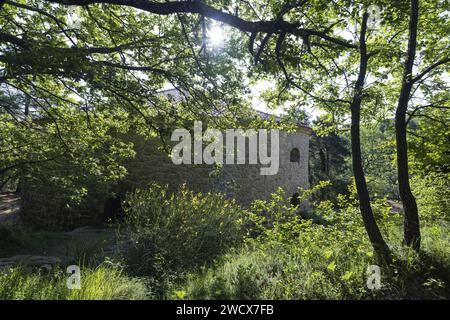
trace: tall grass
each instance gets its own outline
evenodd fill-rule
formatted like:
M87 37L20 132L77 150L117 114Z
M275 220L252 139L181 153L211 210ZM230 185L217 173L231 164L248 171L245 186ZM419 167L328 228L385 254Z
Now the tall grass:
M127 225L136 246L144 257L151 255L158 255L165 259L169 267L174 269L200 265L211 261L219 255L225 253L230 248L241 243L243 237L242 228L242 220L245 212L233 201L226 200L222 194L216 193L201 194L192 192L183 185L175 194L169 194L166 188L155 184L146 189L139 189L127 196L125 203L125 212ZM145 258L141 260L144 268L148 262Z
M450 260L448 256L450 242L432 242L433 235L424 230L424 250L421 255L404 248L395 249L396 264L391 270L381 269L381 281L382 287L378 290L369 290L367 283L368 278L367 267L376 263L371 255L370 246L362 245L355 251L348 241L334 241L327 245L323 242L316 244L313 239L285 244L279 241L273 241L263 244L248 244L240 250L229 254L217 261L214 267L205 268L202 272L190 274L184 285L177 289L177 297L188 299L450 299ZM324 238L330 234L324 230L319 232Z
M16 300L19 299L42 300L104 300L127 299L143 299L147 297L146 288L142 280L135 279L125 276L120 268L112 267L100 266L94 269L88 268L81 268L81 289L67 289L67 279L69 275L63 270L59 268L48 272L41 270L32 271L22 267L16 267L8 270L4 270L0 275L0 299Z
M337 209L323 203L316 207L328 223L322 225L300 218L279 195L274 195L273 201L256 203L255 209L265 209L269 214L253 217L255 228L259 228L258 237L247 238L245 246L218 259L213 267L204 268L201 273L191 273L184 284L175 291L173 297L188 299L437 299L450 299L450 240L448 223L436 220L433 225L422 228L423 238L423 250L419 254L401 246L401 228L399 216L388 215L387 207L380 201L374 203L374 210L391 246L395 260L390 268L382 267L381 272L381 289L370 290L366 282L370 279L367 270L370 265L376 265L377 261L362 224L358 209L354 204L354 199L341 199Z
M183 277L185 272L194 270L200 266L211 263L218 257L234 247L241 245L243 240L242 223L244 212L235 202L226 200L223 195L217 193L199 194L192 192L183 186L175 193L169 194L166 187L162 187L155 184L145 189L137 190L133 193L128 195L125 202L126 226L133 244L126 254L126 258L128 265L127 271L138 276L147 276L153 279L153 286L162 298L170 284Z
M268 201L255 201L252 207L245 210L218 194L196 194L183 187L175 194L168 194L165 188L154 185L144 190L138 190L127 197L125 235L131 239L125 241L123 267L103 262L97 267L82 267L81 289L69 290L66 285L68 275L61 267L48 272L17 267L0 273L0 299L133 299L156 298L195 299L450 299L450 224L434 214L422 216L423 249L419 254L401 246L402 235L401 216L390 214L390 208L383 199L374 199L373 204L374 213L386 240L393 251L394 264L381 269L381 288L371 291L367 284L369 266L378 263L367 237L354 194L338 197L337 202L324 201L311 204L315 211L308 215L297 213L281 190ZM5 245L15 238L7 229L2 240ZM20 249L27 242L18 237L17 244Z

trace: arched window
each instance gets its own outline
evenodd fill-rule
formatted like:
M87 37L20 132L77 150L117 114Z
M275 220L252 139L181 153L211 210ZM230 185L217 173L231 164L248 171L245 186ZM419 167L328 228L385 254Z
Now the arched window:
M297 148L293 148L290 153L290 162L298 162L296 163L300 162L300 153L298 149Z

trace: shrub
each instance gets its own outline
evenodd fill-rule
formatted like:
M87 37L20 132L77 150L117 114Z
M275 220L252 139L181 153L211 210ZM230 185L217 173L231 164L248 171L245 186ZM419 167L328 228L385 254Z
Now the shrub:
M421 217L424 222L431 221L435 221L441 219L450 220L450 174L428 172L427 176L415 176L411 179L411 183Z
M370 293L365 286L364 274L367 267L367 258L360 260L354 265L355 259L345 261L343 256L338 255L341 248L336 247L325 250L321 247L311 248L300 248L293 244L283 244L279 242L271 242L258 247L250 246L243 249L237 253L228 255L214 268L207 269L202 274L190 275L184 288L187 298L192 299L334 299L359 298Z
M244 247L217 260L213 266L203 269L202 272L188 275L187 280L175 293L172 297L194 299L362 299L449 298L450 242L448 236L449 224L436 224L422 229L424 250L420 255L401 247L401 233L396 230L401 229L398 216L389 216L387 207L382 200L374 201L374 210L383 232L391 235L388 239L394 255L395 264L390 268L381 269L381 290L370 291L367 286L367 266L377 264L372 247L367 238L355 200L352 196L339 196L337 209L328 201L316 204L315 213L321 213L328 223L321 225L315 224L312 220L302 219L291 212L288 200L283 198L282 193L274 194L271 201L257 201L253 208L266 208L268 214L263 217L254 213L253 218L260 231L256 238L247 238ZM269 216L271 223L266 223Z
M131 238L134 244L127 257L132 271L136 274L152 276L160 279L169 276L173 276L173 271L191 270L199 266L210 263L217 257L225 253L231 248L238 245L243 239L242 222L244 211L233 201L226 200L223 195L215 193L201 194L194 193L183 186L176 192L168 195L167 188L155 184L146 189L139 189L127 196L124 205L125 209L126 223L131 233Z

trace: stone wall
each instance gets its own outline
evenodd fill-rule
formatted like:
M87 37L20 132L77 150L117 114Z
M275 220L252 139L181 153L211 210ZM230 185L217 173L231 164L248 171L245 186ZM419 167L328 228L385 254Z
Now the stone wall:
M260 175L260 164L253 165L247 164L234 165L224 164L222 168L218 168L214 165L189 165L185 164L177 165L173 164L166 152L158 148L158 140L145 140L139 137L133 137L137 156L127 163L128 175L123 188L130 190L139 187L143 187L153 182L161 184L167 184L172 191L184 183L190 188L199 192L220 191L235 199L243 205L247 205L256 199L268 199L273 192L279 187L283 188L290 197L297 192L299 187L308 188L308 163L310 130L301 127L296 133L280 132L280 160L278 173L274 175ZM298 149L300 156L298 162L291 162L291 152L294 148Z

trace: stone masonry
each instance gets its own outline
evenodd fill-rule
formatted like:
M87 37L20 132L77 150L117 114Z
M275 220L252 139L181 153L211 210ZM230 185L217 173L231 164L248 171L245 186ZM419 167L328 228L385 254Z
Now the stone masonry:
M303 125L299 125L297 132L280 132L280 147L279 154L280 158L278 174L273 175L260 175L260 164L225 164L220 168L214 165L202 165L186 164L174 165L165 151L157 149L158 144L156 140L147 140L137 137L133 140L137 154L135 158L127 163L128 176L126 183L126 189L146 186L152 182L168 186L172 191L184 183L194 191L203 192L218 191L236 199L240 204L247 205L256 199L268 199L279 187L283 188L287 196L291 196L298 192L298 188L308 188L308 170L309 142L311 129Z

